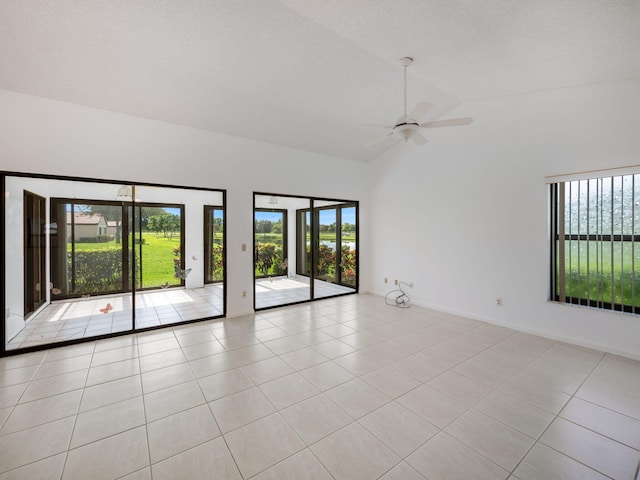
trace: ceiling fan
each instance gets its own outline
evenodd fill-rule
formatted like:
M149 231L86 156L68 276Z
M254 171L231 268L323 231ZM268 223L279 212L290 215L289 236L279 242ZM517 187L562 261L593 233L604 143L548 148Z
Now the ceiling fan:
M419 123L419 120L434 106L429 103L418 103L411 112L407 115L407 100L406 73L407 67L413 63L414 59L410 57L404 57L400 59L400 63L404 70L404 114L398 119L394 125L366 125L368 126L389 129L391 130L388 134L365 145L365 147L371 146L395 135L406 142L410 139L417 145L421 145L427 143L427 138L421 134L420 129L468 125L474 120L470 117L441 120Z

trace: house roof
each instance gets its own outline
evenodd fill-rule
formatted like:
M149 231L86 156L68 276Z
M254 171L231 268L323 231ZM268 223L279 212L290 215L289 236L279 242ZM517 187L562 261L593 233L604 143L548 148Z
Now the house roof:
M77 225L96 225L100 223L103 219L102 214L94 214L90 215L80 212L74 212L74 223ZM71 224L71 212L67 212L67 224Z
M0 88L115 111L356 160L368 160L389 146L384 143L362 147L385 131L357 126L361 124L392 125L403 112L403 80L399 57L411 56L416 59L408 71L408 108L422 101L435 104L424 120L446 117L461 102L635 78L640 74L640 20L638 0L352 0L248 0L237 2L225 0L127 1L70 0L63 2L27 2L23 0L0 1L0 79ZM465 103L455 111L455 116L473 116L473 106Z

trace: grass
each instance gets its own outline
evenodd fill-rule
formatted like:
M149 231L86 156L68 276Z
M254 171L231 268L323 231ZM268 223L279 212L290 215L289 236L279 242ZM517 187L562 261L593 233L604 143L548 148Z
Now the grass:
M138 283L138 288L143 288L158 287L166 284L171 285L180 285L180 279L174 277L174 260L173 247L180 247L181 240L179 235L175 235L170 239L154 233L143 232L142 237L145 242L141 245L142 271L142 286ZM116 244L115 239L109 242L99 243L75 243L76 251L92 251L106 249L121 248L122 244ZM135 246L138 262L140 258L140 245L136 244Z
M266 233L256 233L255 238L257 243L274 243L278 245L282 245L282 234ZM319 234L320 238L320 241L326 241L335 242L336 238L335 232L323 232ZM349 232L342 235L342 241L355 242L356 238L355 232ZM310 235L307 235L307 241L310 241Z
M633 246L631 242L615 242L612 247L610 242L584 241L567 241L565 245L565 277L567 297L583 298L600 302L640 306L640 245Z

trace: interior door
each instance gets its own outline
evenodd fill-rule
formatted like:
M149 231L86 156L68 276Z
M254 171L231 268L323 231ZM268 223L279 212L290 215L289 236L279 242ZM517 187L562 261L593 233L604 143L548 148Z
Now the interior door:
M25 317L37 310L46 300L46 273L45 268L46 248L45 237L46 220L45 216L46 202L45 198L24 190L24 240L25 244L24 253L24 313Z

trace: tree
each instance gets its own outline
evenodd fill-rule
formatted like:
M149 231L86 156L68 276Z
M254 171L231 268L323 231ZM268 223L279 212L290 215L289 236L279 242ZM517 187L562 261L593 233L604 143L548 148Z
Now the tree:
M171 239L175 232L179 230L181 225L179 215L165 213L159 216L159 221L164 237Z
M147 229L152 232L156 233L156 237L158 234L162 229L161 223L160 216L150 216L147 225Z
M139 216L140 228L143 230L147 230L149 221L152 216L159 216L166 215L165 209L157 207L139 207L137 212L138 218Z
M273 229L273 224L274 223L269 220L256 220L255 223L255 229L256 233L271 233Z

